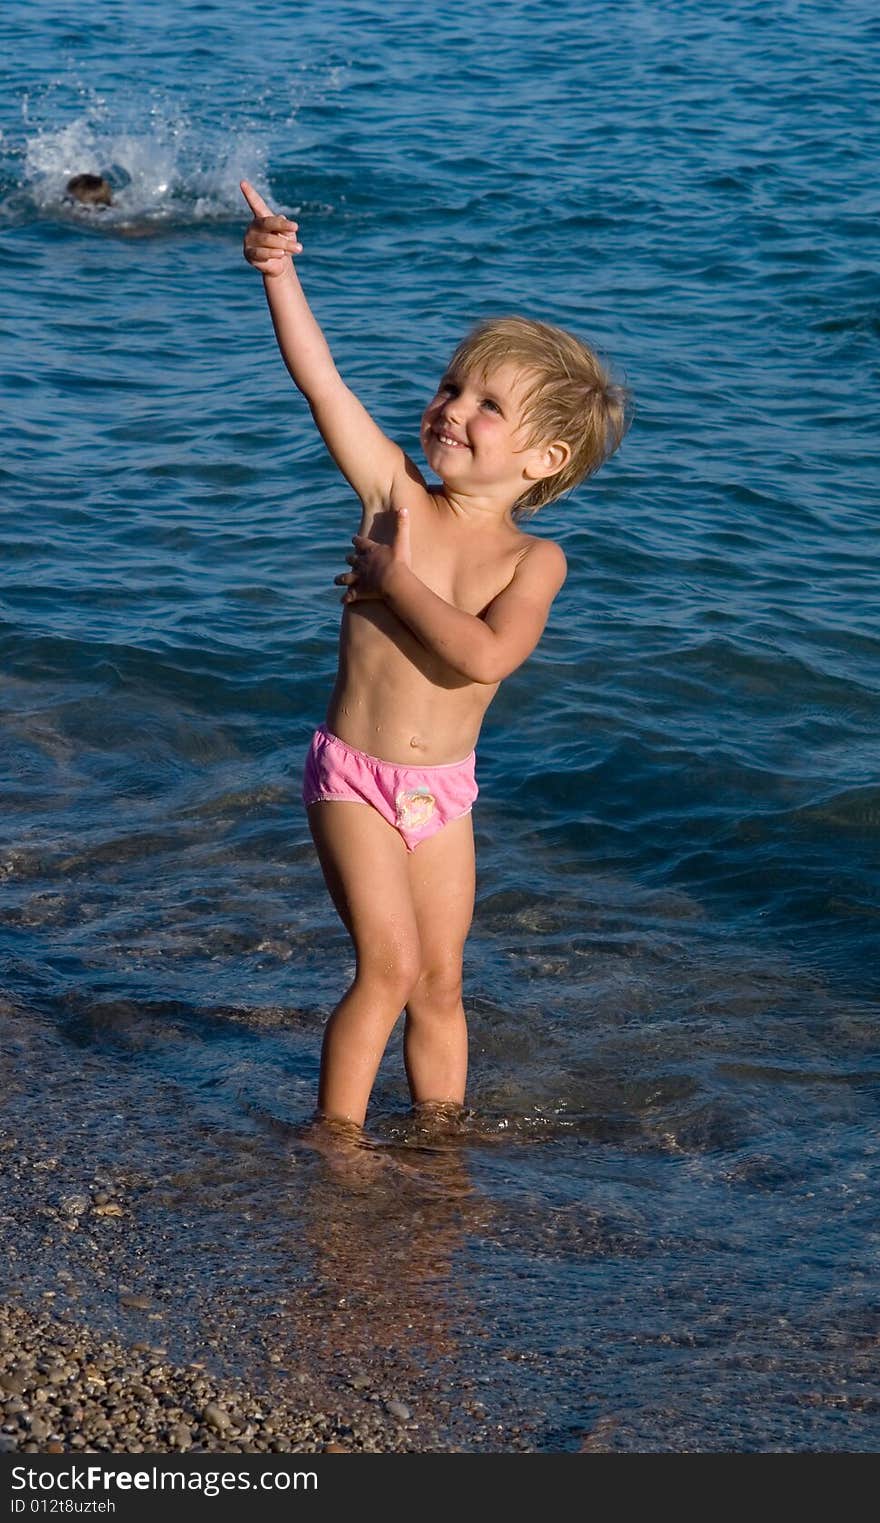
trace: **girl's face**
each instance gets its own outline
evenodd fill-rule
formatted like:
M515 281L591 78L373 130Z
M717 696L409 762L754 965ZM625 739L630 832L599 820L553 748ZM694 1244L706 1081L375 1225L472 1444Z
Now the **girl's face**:
M421 442L429 466L450 488L490 494L495 488L518 497L529 483L522 471L534 452L527 444L522 398L525 378L516 364L505 364L485 375L448 373L422 417Z

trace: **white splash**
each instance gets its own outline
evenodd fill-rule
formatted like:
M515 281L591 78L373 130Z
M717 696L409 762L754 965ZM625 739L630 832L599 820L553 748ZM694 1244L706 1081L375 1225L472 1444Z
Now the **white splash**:
M254 132L211 132L152 104L140 113L130 106L123 121L110 115L103 103L94 99L80 116L62 126L32 127L26 102L23 107L24 124L31 127L24 145L21 191L42 211L98 223L106 227L140 224L169 224L241 219L242 209L239 181L243 176L265 184L265 151ZM66 195L66 185L73 176L84 173L104 176L112 187L113 205L105 208L83 208Z

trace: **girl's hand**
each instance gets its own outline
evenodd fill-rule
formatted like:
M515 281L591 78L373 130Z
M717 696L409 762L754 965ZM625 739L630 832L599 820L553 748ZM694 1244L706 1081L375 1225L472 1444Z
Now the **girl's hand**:
M394 531L391 544L384 544L361 535L353 536L355 553L346 558L352 570L335 578L335 585L345 585L347 589L341 600L344 604L367 599L380 599L384 596L388 580L399 566L411 567L410 529L407 508L392 509L395 515Z
M276 215L249 182L243 180L239 186L253 214L253 219L245 234L243 249L245 259L262 274L272 278L286 273L291 256L302 251L302 246L297 237L298 224L281 215Z

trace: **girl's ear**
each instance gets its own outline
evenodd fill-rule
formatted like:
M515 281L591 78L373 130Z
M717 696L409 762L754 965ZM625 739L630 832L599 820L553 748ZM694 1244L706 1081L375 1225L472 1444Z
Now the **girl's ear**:
M572 453L570 445L566 441L558 440L534 451L534 462L525 468L524 473L529 480L540 480L555 475L567 465Z
M551 444L545 452L548 464L548 474L556 474L567 465L571 457L572 451L568 443L560 440Z

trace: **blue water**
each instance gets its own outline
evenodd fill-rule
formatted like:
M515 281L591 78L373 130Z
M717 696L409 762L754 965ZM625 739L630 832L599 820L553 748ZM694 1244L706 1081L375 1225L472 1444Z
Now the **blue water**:
M53 1075L78 1074L77 1159L128 1153L156 1183L152 1208L168 1254L192 1252L173 1225L218 1208L210 1141L221 1134L230 1198L251 1203L246 1226L231 1209L223 1225L231 1284L259 1273L269 1299L294 1279L387 1288L379 1224L413 1247L407 1316L443 1304L454 1328L443 1379L480 1390L502 1448L515 1418L535 1449L874 1449L878 1444L876 1234L880 862L877 374L880 297L876 236L880 26L870 5L702 0L436 8L420 0L302 5L109 0L100 6L9 0L0 27L17 79L0 104L0 282L3 296L2 767L3 980L7 1030L20 1046L8 1126L21 1134ZM300 761L333 679L341 562L357 515L275 353L259 281L240 258L242 174L302 224L301 275L343 372L386 429L418 456L417 419L454 344L478 316L514 309L571 327L603 348L636 394L636 420L621 452L596 479L534 521L564 546L571 570L539 650L499 693L479 744L478 905L465 968L473 1047L469 1128L441 1163L410 1134L399 1042L389 1048L369 1124L390 1155L415 1161L406 1202L332 1199L354 1257L301 1221L324 1188L295 1134L312 1107L322 1025L350 970L349 944L326 898L297 797ZM108 172L119 207L91 216L63 203L68 175ZM167 1151L194 1159L182 1203L161 1184ZM415 1402L435 1376L427 1353L408 1375ZM278 1247L279 1212L299 1245L296 1269ZM431 1214L446 1190L457 1224L450 1237Z

